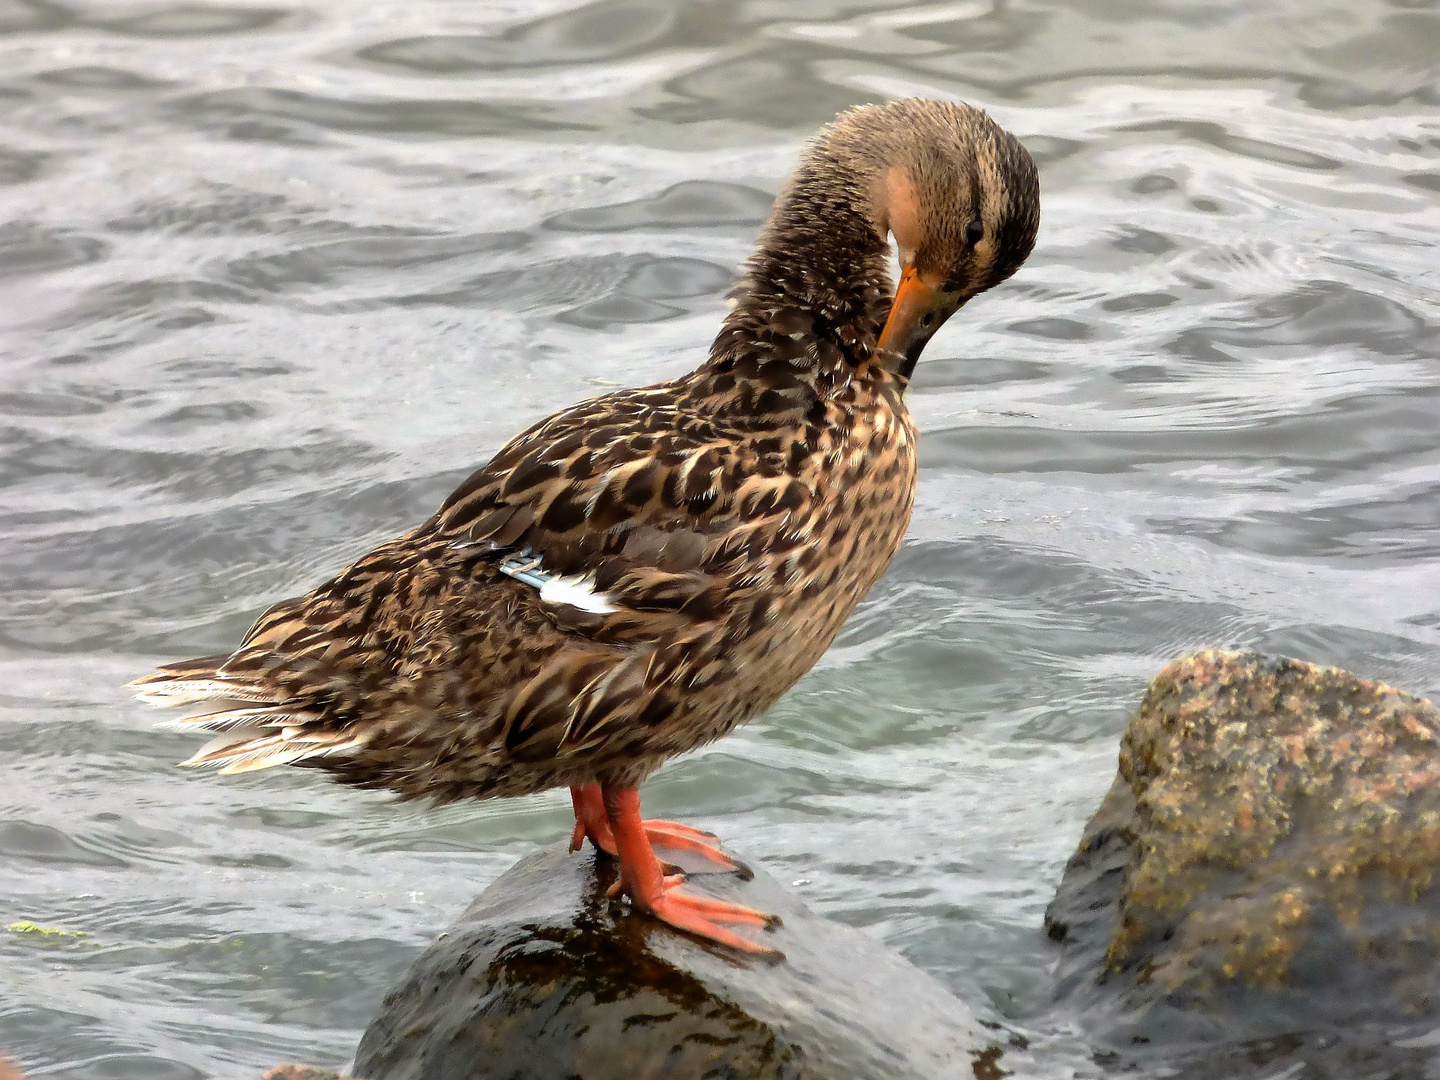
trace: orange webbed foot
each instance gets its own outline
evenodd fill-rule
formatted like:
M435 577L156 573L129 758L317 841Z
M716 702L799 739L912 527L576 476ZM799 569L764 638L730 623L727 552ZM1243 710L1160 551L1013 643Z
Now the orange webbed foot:
M718 845L718 839L715 835L681 823L659 819L649 819L642 821L645 834L653 846L696 854L721 871L735 873L745 880L753 879L753 874L747 866L725 853Z
M726 928L725 924L759 927L767 930L781 925L780 917L737 904L696 895L682 890L683 878L666 877L657 895L630 898L633 907L648 912L674 928L716 943L757 955L783 959L779 950L750 940Z
M722 872L738 873L745 881L754 877L750 869L720 849L717 836L713 833L677 822L660 819L642 820L641 825L651 845L699 855ZM619 851L605 811L599 785L588 785L571 789L576 821L570 844L570 852L577 852L588 838L597 849L615 858L619 858Z
M726 924L771 929L781 924L776 916L730 902L698 896L684 890L685 874L665 874L651 844L651 825L685 850L707 849L715 852L732 865L736 864L703 838L710 835L671 822L645 822L640 818L638 793L633 789L602 788L603 805L618 852L621 874L609 894L626 896L635 910L647 912L674 928L721 945L772 959L783 959L782 952L750 940L727 928Z

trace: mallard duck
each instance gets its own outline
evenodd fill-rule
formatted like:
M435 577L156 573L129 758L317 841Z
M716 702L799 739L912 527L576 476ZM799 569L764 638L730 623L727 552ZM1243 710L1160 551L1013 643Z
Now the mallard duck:
M320 767L344 783L442 802L570 788L576 820L572 848L586 839L619 860L618 890L638 909L690 934L756 953L768 948L728 928L770 926L768 914L693 895L654 853L655 843L694 851L726 869L735 866L706 831L641 817L638 786L665 760L718 738L765 710L815 663L896 553L911 515L916 481L916 432L903 396L925 343L965 301L1011 276L1033 248L1039 217L1037 169L1023 146L976 107L909 99L844 112L810 143L768 218L710 353L694 371L670 381L593 398L558 412L517 435L412 532L383 544L305 596L280 602L261 615L234 652L168 665L132 683L144 700L188 710L174 725L218 733L184 764L237 773L283 765ZM892 287L889 236L898 247L900 282Z

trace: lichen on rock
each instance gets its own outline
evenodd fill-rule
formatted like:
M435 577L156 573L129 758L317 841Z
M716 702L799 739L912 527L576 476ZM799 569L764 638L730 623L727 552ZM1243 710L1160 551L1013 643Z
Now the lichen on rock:
M1116 782L1087 828L1046 919L1051 935L1068 946L1060 968L1059 996L1079 1005L1093 1027L1116 1040L1268 1038L1287 1032L1421 1022L1440 1008L1440 896L1435 888L1440 849L1440 711L1427 701L1334 668L1256 654L1206 651L1172 662L1154 679L1122 740Z

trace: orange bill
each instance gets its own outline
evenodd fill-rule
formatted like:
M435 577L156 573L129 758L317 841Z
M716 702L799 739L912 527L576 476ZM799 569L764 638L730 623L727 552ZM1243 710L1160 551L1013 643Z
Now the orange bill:
M878 341L879 351L896 354L904 359L893 368L908 378L925 344L951 312L952 298L926 284L912 266L904 269L892 306Z

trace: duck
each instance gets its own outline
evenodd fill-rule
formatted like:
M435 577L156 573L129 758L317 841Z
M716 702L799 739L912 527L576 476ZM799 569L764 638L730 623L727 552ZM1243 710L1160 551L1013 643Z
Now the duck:
M763 712L815 664L899 550L915 503L917 431L904 397L926 342L969 299L1009 278L1033 250L1039 221L1038 169L1021 142L970 104L913 98L844 111L805 146L731 294L731 306L706 357L688 375L590 398L543 419L509 441L415 530L382 544L309 592L266 609L232 652L167 664L129 684L145 702L181 710L167 726L213 736L182 764L236 774L285 765L321 769L340 782L440 804L569 788L575 820L571 851L588 842L620 864L614 892L637 911L705 941L751 953L778 953L760 938L777 923L768 913L696 894L655 848L680 848L723 870L743 870L705 829L642 817L639 787L664 761L718 739Z

